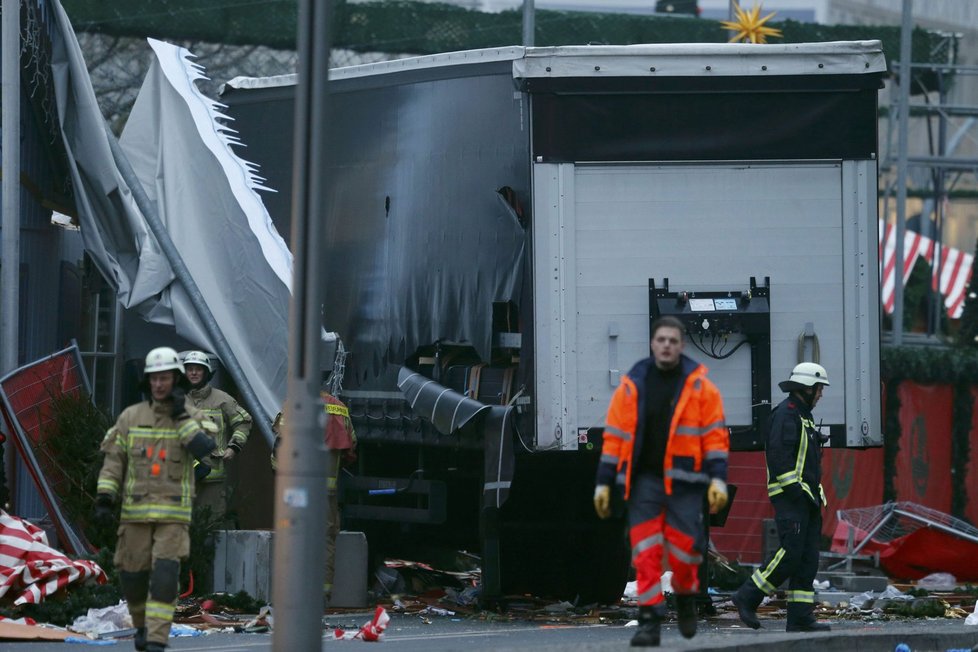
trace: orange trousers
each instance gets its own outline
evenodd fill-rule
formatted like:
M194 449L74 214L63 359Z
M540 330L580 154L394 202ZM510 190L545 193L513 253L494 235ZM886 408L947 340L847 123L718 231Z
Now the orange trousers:
M629 531L632 550L632 563L636 570L639 606L662 604L664 598L661 583L662 572L667 568L672 571L672 589L676 594L694 594L699 592L698 569L703 560L705 538L703 501L707 485L673 482L673 494L667 496L662 478L648 473L638 473L633 477L628 506Z

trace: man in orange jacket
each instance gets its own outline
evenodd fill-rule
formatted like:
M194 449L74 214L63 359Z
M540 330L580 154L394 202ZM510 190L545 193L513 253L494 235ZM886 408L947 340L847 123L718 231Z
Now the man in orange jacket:
M706 377L707 368L682 354L685 328L677 318L665 316L652 323L651 356L640 361L625 375L610 401L593 503L600 519L610 517L612 484L627 502L632 556L638 587L639 627L631 642L631 646L658 646L666 606L660 583L665 558L673 572L672 583L676 598L680 632L688 639L696 634L696 595L699 591L698 568L706 551L702 501L706 492L711 514L721 510L727 502L726 482L729 441L719 389Z

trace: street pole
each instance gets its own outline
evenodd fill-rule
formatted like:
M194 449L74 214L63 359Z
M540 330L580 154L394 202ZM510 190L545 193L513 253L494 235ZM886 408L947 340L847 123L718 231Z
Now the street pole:
M535 43L534 41L535 31L535 17L534 0L523 0L523 20L522 24L523 32L523 47L533 47Z
M904 248L906 225L907 176L908 156L908 133L909 103L911 79L912 0L903 0L900 51L900 77L898 107L898 161L896 237L894 256L895 261L894 288L894 305L892 333L892 340L895 347L903 344L904 288L903 284Z
M2 299L0 303L0 373L5 374L17 368L19 347L19 299L20 237L20 55L20 0L2 0L2 43L0 47L2 62L2 146L2 247L0 253L0 284Z
M278 452L274 510L273 603L276 623L273 636L273 651L321 650L326 527L329 508L327 498L327 457L323 429L317 424L323 408L319 397L322 287L322 211L327 204L328 153L325 141L331 17L330 0L299 0L298 39L299 67L295 102L293 211L291 240L294 252L293 296L290 306L289 370L282 441Z

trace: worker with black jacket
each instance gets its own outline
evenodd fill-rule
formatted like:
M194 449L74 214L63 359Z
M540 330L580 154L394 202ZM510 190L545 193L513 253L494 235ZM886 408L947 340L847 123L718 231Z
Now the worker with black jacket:
M823 387L829 385L826 370L818 363L804 362L795 366L788 380L779 384L780 389L790 394L772 412L765 440L769 496L774 507L780 547L734 594L733 601L743 622L754 630L761 627L755 611L765 596L774 592L784 581L788 579L786 632L828 631L831 626L817 621L814 615L814 599L813 582L818 571L819 545L822 523L821 510L826 502L821 483L821 448L824 441L813 420L812 411L822 395Z

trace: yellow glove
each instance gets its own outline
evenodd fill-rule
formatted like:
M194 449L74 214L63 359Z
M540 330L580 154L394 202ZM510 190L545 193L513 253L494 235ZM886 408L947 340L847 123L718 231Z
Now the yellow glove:
M596 512L599 518L606 519L610 517L611 513L611 502L610 487L607 485L597 485L595 489L593 501Z
M726 506L728 499L726 483L718 478L712 479L708 489L707 495L709 506L709 510L711 514L716 514Z

